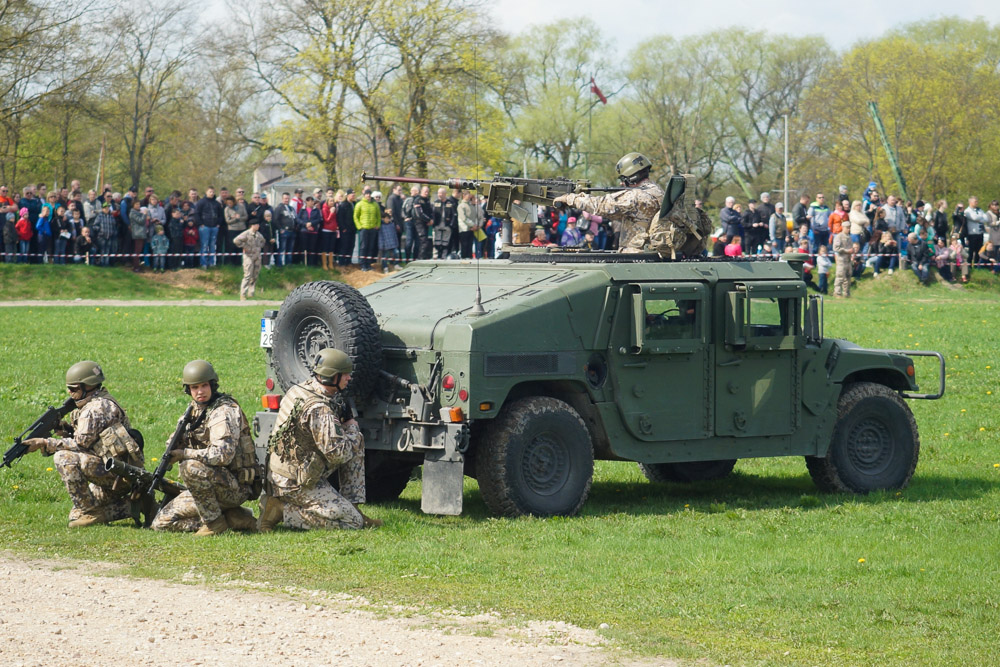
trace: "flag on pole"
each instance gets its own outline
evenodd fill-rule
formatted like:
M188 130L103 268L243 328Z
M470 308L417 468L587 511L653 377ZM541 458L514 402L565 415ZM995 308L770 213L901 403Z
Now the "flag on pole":
M607 99L595 82L594 78L591 76L590 84L591 84L590 88L591 92L597 95L602 104L607 104Z

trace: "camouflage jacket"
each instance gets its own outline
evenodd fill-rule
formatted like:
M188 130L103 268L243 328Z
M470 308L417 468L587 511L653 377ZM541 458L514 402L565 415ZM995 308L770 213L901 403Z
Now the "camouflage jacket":
M260 480L260 476L253 441L248 422L238 403L229 395L221 394L207 406L193 402L190 427L183 432L178 447L183 448L183 459L200 461L206 465L225 468L234 474L241 485L248 485Z
M708 247L712 230L712 222L704 211L694 206L695 180L694 176L685 173L686 189L675 202L665 218L661 218L659 210L649 226L650 247L665 258L701 257Z
M293 386L283 397L269 443L270 454L267 479L278 495L310 488L337 468L345 452L354 448L362 437L356 422L345 429L341 423L334 397L326 393L317 380L313 378L305 383Z
M251 257L259 258L266 242L263 235L248 228L233 239L233 243L238 247L243 248L243 253Z
M127 415L117 402L105 388L101 387L85 399L77 403L78 408L70 413L70 422L73 427L73 436L64 438L52 437L46 439L43 452L53 455L56 451L63 450L95 454L95 444L99 441L101 432L117 423L123 423L126 429L131 428Z
M620 224L619 252L634 252L649 248L649 224L660 209L664 192L653 180L645 179L636 186L602 196L593 196L585 194L572 194L561 197L568 205L611 220Z

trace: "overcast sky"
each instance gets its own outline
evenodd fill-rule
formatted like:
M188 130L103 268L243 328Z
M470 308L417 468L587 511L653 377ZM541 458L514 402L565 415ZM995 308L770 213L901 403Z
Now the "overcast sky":
M821 34L836 48L843 49L859 39L877 36L898 24L950 15L971 19L981 16L992 24L1000 23L1000 0L842 0L835 2L827 0L802 1L780 0L696 0L692 2L676 2L669 0L629 0L616 2L607 0L491 0L488 4L502 29L511 33L519 32L528 25L550 23L559 19L585 15L601 25L603 34L615 41L620 53L624 53L634 43L655 35L668 34L679 37L705 32L727 26L741 26L754 30L767 30L775 33L800 35Z

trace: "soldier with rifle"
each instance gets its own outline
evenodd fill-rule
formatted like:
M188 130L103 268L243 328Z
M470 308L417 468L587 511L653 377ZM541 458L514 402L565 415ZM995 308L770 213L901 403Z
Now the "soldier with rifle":
M25 453L40 450L45 455L54 455L54 465L62 478L73 504L69 517L69 527L79 527L107 523L129 517L128 489L119 484L119 477L106 471L105 458L114 458L139 467L144 465L140 434L132 430L126 412L103 386L105 379L102 369L96 362L87 360L73 364L66 373L66 387L76 408L70 414L70 423L60 423L53 437L34 437L24 440Z
M237 402L231 396L218 392L218 377L209 361L193 360L184 367L182 375L184 391L191 396L191 405L179 424L180 436L172 439L161 463L163 470L178 462L180 477L187 488L163 506L150 525L155 530L194 532L199 536L219 535L231 529L249 531L257 529L251 510L241 507L244 502L259 495L262 481L247 420Z

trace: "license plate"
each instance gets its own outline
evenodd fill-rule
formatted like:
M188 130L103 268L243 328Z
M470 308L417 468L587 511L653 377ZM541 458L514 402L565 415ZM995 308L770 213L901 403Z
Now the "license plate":
M261 321L260 347L265 348L271 348L273 340L273 328L274 320L270 318L262 318Z

